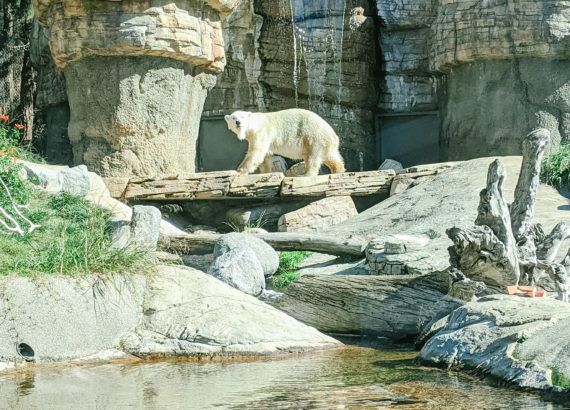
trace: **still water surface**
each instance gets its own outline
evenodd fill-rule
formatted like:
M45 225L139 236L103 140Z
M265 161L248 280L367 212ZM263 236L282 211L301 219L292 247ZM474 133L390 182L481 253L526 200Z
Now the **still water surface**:
M60 368L41 368L33 372L0 376L0 409L206 409L210 408L247 409L371 409L381 408L404 409L540 409L561 409L565 406L548 402L538 396L507 388L495 387L466 375L420 366L414 363L416 351L384 351L362 347L351 346L330 351L251 361L218 361L198 362L174 360L96 365Z

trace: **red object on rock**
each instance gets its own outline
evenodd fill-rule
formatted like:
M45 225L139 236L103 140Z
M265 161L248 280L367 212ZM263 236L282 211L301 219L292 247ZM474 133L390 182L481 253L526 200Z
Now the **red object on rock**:
M546 293L544 290L535 286L507 286L506 289L509 295L525 296L532 297L544 297Z

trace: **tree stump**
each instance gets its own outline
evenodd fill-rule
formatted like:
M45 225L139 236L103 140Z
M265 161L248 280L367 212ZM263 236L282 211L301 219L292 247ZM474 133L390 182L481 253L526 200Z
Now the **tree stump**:
M522 284L527 285L534 285L546 275L553 281L560 300L568 302L570 263L570 249L562 262L556 264L554 260L563 241L570 236L570 229L560 222L549 235L545 235L540 224L532 225L536 195L538 186L542 158L550 137L549 131L545 129L537 129L527 135L523 142L523 159L515 193L514 203L507 207L502 188L506 173L499 159L490 164L487 179L487 186L481 191L477 217L474 226L468 229L450 228L445 232L455 245L448 248L451 266L460 271L469 279L483 282L492 288L504 290L506 286Z

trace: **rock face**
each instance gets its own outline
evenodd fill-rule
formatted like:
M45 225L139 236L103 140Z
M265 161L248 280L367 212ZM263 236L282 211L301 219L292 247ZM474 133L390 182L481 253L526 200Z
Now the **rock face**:
M145 314L137 330L123 339L123 346L127 352L140 356L266 355L289 351L302 351L339 346L340 343L299 322L279 311L250 296L244 294L210 276L191 268L172 267L161 267L161 274L151 279L145 299Z
M144 292L144 278L139 276L124 276L118 275L107 281L96 277L78 279L63 277L45 277L34 280L27 278L13 278L7 277L0 279L0 316L6 319L0 321L0 371L3 363L8 364L22 361L16 350L17 344L26 343L34 353L27 358L38 363L69 360L93 355L109 349L117 349L124 334L135 329L142 314L141 298Z
M291 283L287 288L279 305L280 309L304 323L326 332L358 334L372 334L396 340L414 338L427 323L446 315L462 304L460 301L447 297L450 282L445 271L421 276L403 275L377 276L329 275L305 275Z
M520 137L537 127L547 127L553 136L552 146L570 138L568 80L565 69L568 58L568 5L563 2L527 0L513 4L504 1L358 0L338 0L311 4L295 0L245 0L223 26L230 69L219 77L203 119L207 120L202 133L204 146L215 146L221 139L237 145L222 129L213 127L221 114L237 110L270 111L297 106L313 110L330 122L341 138L341 148L350 171L375 168L386 158L393 158L407 165L453 159L466 159L483 156L520 154Z
M425 360L450 366L462 366L491 374L501 379L526 387L542 389L561 389L566 379L566 389L570 388L567 384L570 377L570 361L568 357L570 346L570 305L547 298L523 298L510 296L490 296L473 303L469 303L457 309L444 320L439 323L440 329L423 347L419 356Z
M328 121L340 137L340 148L348 170L355 171L376 168L374 113L376 98L374 76L377 70L376 45L376 27L373 14L374 4L369 0L314 2L271 0L263 1L245 0L226 21L223 28L229 68L220 76L211 96L206 102L201 147L213 146L222 138L214 124L224 120L219 116L236 110L273 111L294 107L310 109ZM222 137L229 144L237 146L228 133ZM213 161L218 159L208 151L208 158ZM232 160L239 154L226 153ZM355 18L357 8L360 16ZM229 150L222 146L219 150Z
M326 228L346 220L358 214L351 196L336 196L322 199L314 202L300 209L284 214L279 218L278 225L278 230L284 232L305 232L316 231L322 228Z
M49 276L36 279L13 277L0 278L0 351L0 372L22 365L25 360L41 363L75 360L101 360L133 354L140 356L267 355L293 351L305 351L340 346L339 342L299 322L279 311L239 291L204 273L190 268L159 265L156 272L149 277L127 274L119 274L106 279L90 276L81 279Z
M484 188L488 166L495 158L481 158L462 163L440 173L431 180L391 197L354 217L349 220L327 229L321 233L342 237L361 236L369 239L384 238L390 235L403 234L430 238L429 242L423 249L427 257L421 260L422 266L433 266L436 271L449 265L447 248L453 243L446 237L445 230L454 226L464 228L470 227L476 219L479 200L479 192ZM570 225L570 214L567 210L569 200L562 196L554 189L545 185L539 185L533 222L542 224L548 233L559 221ZM504 157L500 159L506 169L507 175L504 187L505 196L508 202L512 202L516 183L520 171L521 157ZM563 254L555 259L562 260ZM567 244L560 249L568 249Z
M84 163L92 170L104 176L146 175L194 170L195 148L201 111L207 91L215 82L214 74L222 71L225 61L220 21L237 5L237 0L220 0L200 2L183 1L175 4L161 1L150 5L124 1L104 2L80 2L76 0L34 0L34 7L38 20L50 30L50 48L56 67L64 70L71 111L69 134L76 163Z

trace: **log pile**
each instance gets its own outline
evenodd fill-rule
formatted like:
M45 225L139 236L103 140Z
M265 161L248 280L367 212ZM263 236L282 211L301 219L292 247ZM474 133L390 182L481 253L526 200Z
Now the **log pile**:
M568 276L570 272L570 250L559 264L554 260L563 241L570 236L570 230L561 222L546 236L541 226L532 224L536 194L539 183L541 161L550 137L549 131L545 129L537 129L526 136L523 142L523 158L521 170L515 191L514 202L508 206L503 195L503 183L506 177L506 171L498 159L489 166L486 188L481 191L477 217L474 226L468 229L452 228L445 231L454 244L449 249L451 266L471 280L484 282L488 286L504 290L506 286L519 285L537 285L546 275L553 281L560 300L568 303Z

